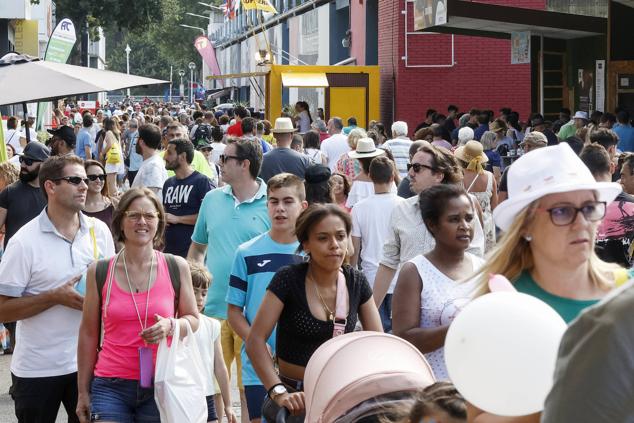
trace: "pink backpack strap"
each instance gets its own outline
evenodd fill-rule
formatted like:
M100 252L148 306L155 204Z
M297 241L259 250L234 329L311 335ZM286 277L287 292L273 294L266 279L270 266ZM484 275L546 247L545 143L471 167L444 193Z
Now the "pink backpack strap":
M333 337L336 337L345 333L345 328L347 323L348 309L348 292L344 274L340 271L338 274L337 286L335 315L334 324Z

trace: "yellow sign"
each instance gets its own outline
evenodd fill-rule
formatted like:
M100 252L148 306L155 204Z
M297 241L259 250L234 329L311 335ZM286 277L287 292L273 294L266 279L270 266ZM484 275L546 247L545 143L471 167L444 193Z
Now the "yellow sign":
M39 57L38 28L38 20L17 20L15 27L15 50L20 53L30 55L35 57Z
M242 5L243 9L247 10L251 10L255 9L265 11L263 12L277 13L277 11L273 5L271 4L269 0L241 0Z

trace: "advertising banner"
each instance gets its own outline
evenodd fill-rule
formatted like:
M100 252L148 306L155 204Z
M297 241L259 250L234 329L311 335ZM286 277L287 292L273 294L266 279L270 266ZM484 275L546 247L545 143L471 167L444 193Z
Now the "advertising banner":
M70 19L64 17L58 24L51 35L47 47L44 58L45 61L49 61L57 63L66 63L69 57L76 40L75 26ZM38 103L37 120L36 128L41 129L44 122L45 116L47 113L49 103Z
M206 65L209 67L213 75L221 75L221 73L216 56L215 48L209 39L206 36L202 35L195 39L194 44L195 47L201 56ZM222 80L218 82L220 82L221 86L224 86L224 82Z
M520 32L511 32L511 64L527 64L531 62L531 58L530 54L531 50L531 36L530 31L524 31Z

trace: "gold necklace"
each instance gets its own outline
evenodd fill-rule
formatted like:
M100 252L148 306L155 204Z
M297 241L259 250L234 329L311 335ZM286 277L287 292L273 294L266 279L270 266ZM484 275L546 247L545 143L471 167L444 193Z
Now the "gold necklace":
M316 293L318 297L322 304L323 308L327 315L328 321L334 321L334 314L327 305L320 293L316 283L314 279L311 274L308 274L308 276L314 286L315 290Z

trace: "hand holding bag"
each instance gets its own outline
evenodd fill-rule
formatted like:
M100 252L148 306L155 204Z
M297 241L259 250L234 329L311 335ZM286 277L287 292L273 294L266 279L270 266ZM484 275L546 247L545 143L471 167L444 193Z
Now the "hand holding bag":
M175 325L171 346L167 346L167 338L162 339L158 349L155 373L155 400L160 413L162 423L180 423L184 422L203 423L207 422L207 407L205 395L203 388L205 373L196 340L187 320L187 336L181 340L179 324Z

